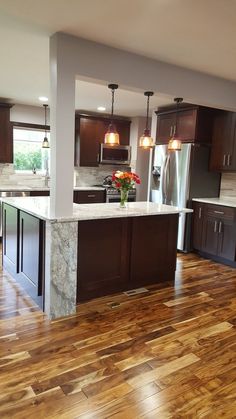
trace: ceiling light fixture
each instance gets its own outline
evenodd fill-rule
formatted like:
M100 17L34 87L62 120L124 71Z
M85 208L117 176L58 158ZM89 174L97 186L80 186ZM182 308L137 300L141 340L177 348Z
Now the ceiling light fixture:
M99 111L104 111L107 109L103 106L98 106L97 109Z
M48 97L44 96L40 96L38 99L42 102L48 102Z
M45 110L45 134L44 139L42 144L42 148L50 148L49 142L47 136L47 110L48 104L43 104L43 106Z
M151 136L150 129L148 128L149 112L149 102L151 95L152 97L154 93L150 91L148 91L144 92L144 94L147 98L147 103L146 122L146 126L142 135L139 140L139 146L143 148L150 148L154 146L154 141L152 137Z
M114 123L113 122L114 102L114 91L118 89L118 85L116 84L110 84L109 83L108 88L111 89L112 94L111 113L111 120L104 138L104 143L110 145L119 145L119 134L118 134Z
M181 141L178 137L178 113L179 105L183 100L183 98L175 98L174 100L176 103L176 110L175 125L173 129L173 134L169 141L168 146L168 151L181 151L182 145Z

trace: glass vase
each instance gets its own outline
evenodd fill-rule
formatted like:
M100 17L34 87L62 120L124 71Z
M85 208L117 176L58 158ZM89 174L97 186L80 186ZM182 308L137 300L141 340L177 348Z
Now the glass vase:
M121 189L120 192L120 208L126 208L127 206L128 196L128 192L130 192L126 189Z

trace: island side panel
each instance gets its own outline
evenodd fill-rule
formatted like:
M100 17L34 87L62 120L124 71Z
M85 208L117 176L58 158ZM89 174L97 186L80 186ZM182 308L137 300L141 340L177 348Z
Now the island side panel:
M74 314L76 311L76 299L77 277L77 258L78 236L78 221L73 222L46 222L46 237L45 272L45 311L51 320L53 319Z
M177 252L177 242L178 224L179 214L173 214L171 215L162 215L132 218L132 234L131 247L130 270L130 283L135 287L166 281L173 281L175 278L176 260Z

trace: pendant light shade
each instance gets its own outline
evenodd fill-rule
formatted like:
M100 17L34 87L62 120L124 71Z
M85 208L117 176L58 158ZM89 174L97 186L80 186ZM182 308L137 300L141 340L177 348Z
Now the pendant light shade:
M173 131L173 135L170 139L168 145L168 151L181 151L182 146L182 142L181 141L178 137L178 111L179 105L183 100L183 98L175 98L174 100L176 103L176 116L175 125Z
M42 105L44 106L45 112L45 134L44 139L42 144L42 148L50 148L49 141L47 137L47 109L48 105L46 104Z
M105 144L112 145L119 145L119 135L116 129L116 127L114 123L113 122L114 102L114 93L117 88L118 90L118 85L116 84L109 84L108 87L112 91L112 95L111 114L111 121L109 125L108 129L105 135L104 142Z
M149 109L149 104L150 96L153 96L153 92L148 91L143 94L147 97L147 105L146 122L146 126L142 135L139 140L139 146L143 148L149 148L154 146L154 141L152 137L151 136L150 130L148 127Z

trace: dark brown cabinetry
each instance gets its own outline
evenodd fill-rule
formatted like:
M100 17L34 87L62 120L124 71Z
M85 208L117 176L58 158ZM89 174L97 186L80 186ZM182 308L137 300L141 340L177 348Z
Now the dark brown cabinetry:
M4 204L2 210L2 219L3 223L2 227L3 231L3 259L8 268L13 275L18 271L18 232L17 234L18 228L18 214L17 209L9 205Z
M87 221L79 222L78 243L78 277L77 300L80 301L112 293L135 288L157 282L174 280L175 273L178 221L178 214L173 215L123 218Z
M103 118L95 116L88 116L76 114L75 121L75 166L90 166L88 167L98 166L99 162L100 145L104 140L105 133L106 133L110 122L110 118ZM130 131L130 125L131 121L119 119L115 119L115 124L118 132L120 136L120 145L129 145Z
M182 104L177 114L175 108L171 106L160 108L157 112L157 125L156 144L164 144L168 142L170 138L174 134L176 122L176 116L178 120L178 138L185 142L194 142L209 143L211 142L213 122L213 117L215 112L213 109L192 105Z
M210 170L219 171L219 172L228 171L236 171L236 113L224 111L219 111L214 119L214 124L212 142L211 156L210 161Z
M41 190L33 190L35 191L30 191L30 196L34 197L39 196L49 196L50 194L50 192L49 191Z
M10 121L10 108L13 106L5 103L0 103L0 163L12 163L13 161L13 127Z
M41 220L29 214L19 210L7 204L3 203L3 266L8 269L16 280L39 306L43 308L44 267L44 222Z
M236 210L233 208L222 206L194 202L193 209L194 209L193 224L193 248L197 250L204 255L211 257L216 260L235 265L236 259L235 260L236 242Z
M74 203L80 204L99 203L104 203L106 198L105 197L105 190L85 190L83 191L74 191Z

